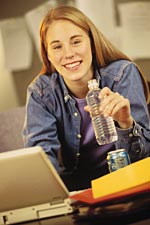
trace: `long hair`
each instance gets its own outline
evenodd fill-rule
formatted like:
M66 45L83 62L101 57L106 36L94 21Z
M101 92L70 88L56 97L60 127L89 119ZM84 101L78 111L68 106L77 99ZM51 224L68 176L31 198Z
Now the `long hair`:
M93 23L83 12L76 8L71 6L59 6L61 7L54 8L47 13L42 22L40 28L40 38L41 50L41 54L43 61L43 65L40 74L49 74L54 73L55 69L49 60L47 56L47 48L46 37L47 31L50 25L53 21L60 20L67 20L71 22L82 29L82 30L86 32L90 39L93 56L93 63L98 66L102 67L106 66L112 62L117 60L124 59L131 61L133 61L131 59L118 49L114 46L112 44L98 29ZM147 101L148 101L149 95L149 91L147 82L145 77L140 70L137 65L136 65L140 72L144 88L145 96Z

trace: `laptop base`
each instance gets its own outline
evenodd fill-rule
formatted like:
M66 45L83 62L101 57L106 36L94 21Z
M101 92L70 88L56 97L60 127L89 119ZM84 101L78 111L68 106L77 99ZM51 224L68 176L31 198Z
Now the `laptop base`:
M74 209L73 208L70 204L71 204L71 200L70 199L66 199L61 202L57 203L55 202L54 204L52 203L41 204L36 206L32 206L20 209L10 210L12 211L7 211L0 213L0 223L1 225L10 224L14 224L22 222L34 220L51 217L62 215L66 215L72 213L73 213Z

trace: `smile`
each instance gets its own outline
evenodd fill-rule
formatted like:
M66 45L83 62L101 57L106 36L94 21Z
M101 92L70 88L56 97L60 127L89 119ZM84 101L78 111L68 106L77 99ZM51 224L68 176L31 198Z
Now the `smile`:
M65 67L70 69L71 67L71 69L76 67L76 66L80 65L81 61L77 61L79 62L75 62L64 65Z

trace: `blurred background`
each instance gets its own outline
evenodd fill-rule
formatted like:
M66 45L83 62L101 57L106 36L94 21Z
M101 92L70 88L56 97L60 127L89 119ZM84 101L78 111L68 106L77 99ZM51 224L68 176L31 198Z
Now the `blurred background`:
M24 106L26 101L26 91L29 84L37 75L41 68L41 61L39 47L39 28L40 22L47 10L58 5L64 4L69 5L73 5L84 11L99 28L119 49L123 51L138 64L150 83L150 13L150 0L104 0L51 0L47 1L41 0L32 0L28 1L20 0L1 0L0 3L0 111L5 111L20 106Z

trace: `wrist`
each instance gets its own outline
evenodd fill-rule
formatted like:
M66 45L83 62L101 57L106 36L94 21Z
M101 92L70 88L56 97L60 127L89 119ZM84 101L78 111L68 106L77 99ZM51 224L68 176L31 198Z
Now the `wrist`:
M124 122L118 122L120 121L117 122L120 128L123 129L128 129L132 127L133 125L134 120L133 119L131 116L130 118L129 118Z

